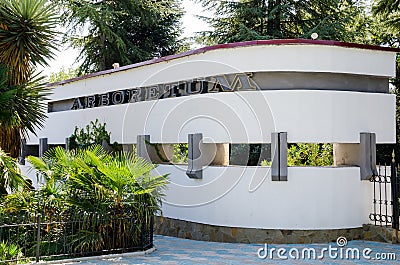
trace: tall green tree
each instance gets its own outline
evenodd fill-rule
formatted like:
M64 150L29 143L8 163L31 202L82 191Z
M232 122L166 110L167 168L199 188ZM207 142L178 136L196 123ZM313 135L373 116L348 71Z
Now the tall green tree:
M34 132L36 128L42 126L45 116L45 107L43 102L44 96L44 90L43 85L39 85L41 80L33 75L34 70L37 65L47 65L46 59L52 58L55 47L55 38L56 32L54 31L57 17L56 12L52 4L45 0L21 0L17 1L9 0L1 0L0 5L0 116L0 146L13 157L18 157L20 148L21 136L25 134L29 131Z
M398 48L400 47L400 0L374 0L372 8L372 19L374 27L371 34L373 36L374 44L383 45ZM400 81L400 54L397 55L396 72L396 77L391 79L391 85L392 91L396 96L396 135L397 140L396 147L390 146L381 146L378 149L378 158L386 162L390 162L392 158L391 155L393 148L394 148L398 162L400 155Z
M379 14L385 16L387 19L387 23L389 27L398 32L400 31L400 0L375 0L373 8L372 10L375 16Z
M243 41L258 39L297 38L309 38L311 34L315 32L319 34L319 39L327 39L348 41L353 39L358 32L354 30L349 30L348 25L352 24L357 16L362 10L360 3L356 4L356 1L348 0L253 0L225 1L199 0L205 7L211 10L215 10L215 17L204 19L210 23L214 30L201 33L200 41L210 44Z
M83 62L80 67L80 73L87 72L93 72L112 68L113 63L125 65L175 53L179 48L178 38L181 32L179 21L183 14L180 4L180 0L129 0L125 1L103 0L99 1L79 0L60 0L64 10L64 15L63 19L68 28L67 39L71 42L73 47L80 49L79 59Z
M374 37L376 44L382 44L387 45L393 47L399 47L400 33L400 0L375 0L372 6L372 10L371 19L376 27L375 27L371 33Z
M63 66L60 70L56 72L52 72L49 77L49 82L52 83L59 82L64 80L71 79L78 76L78 69L72 67L66 68Z
M46 116L46 105L44 102L48 93L48 91L41 82L42 78L35 76L31 77L23 83L19 85L13 85L10 79L10 71L4 64L0 64L0 149L2 148L13 157L15 158L19 156L21 136L27 137L26 136L29 131L34 133L36 128L42 126Z

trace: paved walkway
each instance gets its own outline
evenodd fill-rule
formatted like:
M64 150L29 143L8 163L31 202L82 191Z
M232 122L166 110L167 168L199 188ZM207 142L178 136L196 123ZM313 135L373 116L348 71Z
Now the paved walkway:
M284 248L286 252L281 251L282 255L288 257L287 261L278 258L276 251L273 252L273 260L268 257L264 259L259 258L257 253L261 247L265 249L264 245L250 244L222 243L206 242L175 238L164 236L155 236L155 243L156 251L148 255L135 257L124 257L108 259L97 259L67 264L80 265L123 265L134 264L138 265L157 264L254 264L356 264L400 264L400 245L363 241L351 241L340 249L335 241L329 244L301 244L279 245L267 245L268 253L274 248ZM324 248L328 248L323 252L325 257L321 259L315 258L307 258L310 252L312 257L312 249L316 250L316 256L319 256ZM389 257L392 252L396 255L396 260L377 261L374 257ZM360 259L352 259L351 251L356 251L357 248L360 254ZM298 250L300 259L293 259L288 256L295 256ZM368 260L363 257L363 251L372 259ZM331 253L332 258L329 257L329 245L331 249ZM260 251L259 255L263 256L266 252ZM345 259L347 250L347 255L351 259ZM302 252L306 258L302 259ZM339 257L334 259L335 254ZM343 259L340 258L341 251Z

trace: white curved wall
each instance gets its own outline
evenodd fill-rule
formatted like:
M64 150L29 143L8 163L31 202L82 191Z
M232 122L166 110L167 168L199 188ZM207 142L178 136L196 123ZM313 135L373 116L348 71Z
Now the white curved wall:
M136 143L136 137L140 134L151 134L151 142L168 143L187 142L188 133L203 133L206 142L227 143L269 143L271 132L288 131L288 142L309 142L358 143L360 132L371 132L376 133L378 143L395 143L395 96L390 94L365 93L338 91L292 90L289 91L254 91L230 92L196 95L177 98L171 98L155 101L150 101L80 110L49 113L43 129L37 132L38 138L47 138L50 144L63 144L66 138L72 134L75 126L81 127L98 118L100 122L106 122L108 131L112 132L111 139L120 143ZM33 136L28 140L28 144L38 144L38 139Z
M166 197L163 204L163 215L167 217L195 222L222 226L273 229L299 229L303 230L320 229L335 229L360 227L364 224L369 222L368 217L371 209L372 185L367 181L360 181L359 167L332 168L310 167L289 167L287 182L272 181L268 167L207 167L203 173L203 180L195 180L187 178L185 174L185 167L178 167L171 165L159 165L154 174L161 174L171 173Z
M369 75L387 77L395 76L395 63L396 53L387 51L333 46L305 44L299 45L291 44L289 45L258 45L214 50L148 65L76 81L55 87L54 94L50 96L51 101L95 94L100 94L105 92L156 84L187 80L203 77L237 73L270 71L299 72L315 72Z
M149 134L153 143L170 143L187 142L189 133L203 133L204 143L269 143L272 132L287 132L288 142L327 143L360 143L360 132L376 133L377 143L395 143L395 96L390 94L364 93L344 91L292 90L263 90L213 93L103 107L49 113L43 129L27 140L27 144L38 144L38 138L48 138L49 144L64 144L66 138L72 134L75 126L82 127L96 119L107 124L107 130L111 132L111 140L122 144L136 143L137 135ZM169 165L160 165L154 172L160 174L170 173L171 180L163 208L165 216L185 220L215 225L272 229L329 229L359 227L368 221L372 195L372 185L367 181L360 181L360 169L356 167L330 168L304 167L288 167L288 181L272 181L268 167L205 167L202 180L188 179L185 168ZM56 101L119 90L228 74L263 72L284 72L339 73L345 80L346 74L365 75L386 78L395 74L395 52L324 45L303 44L299 45L258 45L214 50L147 65L87 78L55 86L49 101Z

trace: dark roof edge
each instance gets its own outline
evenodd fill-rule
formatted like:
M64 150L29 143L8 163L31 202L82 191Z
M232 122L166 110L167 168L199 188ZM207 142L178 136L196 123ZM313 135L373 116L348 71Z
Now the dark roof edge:
M157 63L171 60L188 56L202 53L213 50L222 49L260 45L274 45L297 44L310 44L317 45L336 46L350 48L355 48L373 50L395 52L400 52L400 48L394 48L378 46L344 42L328 40L295 39L275 39L273 40L257 40L231 43L214 45L215 46L208 46L178 54L171 55L124 66L115 69L111 69L98 72L74 78L48 84L47 86L54 86L61 85L98 76L109 74L116 72L123 71L127 70Z

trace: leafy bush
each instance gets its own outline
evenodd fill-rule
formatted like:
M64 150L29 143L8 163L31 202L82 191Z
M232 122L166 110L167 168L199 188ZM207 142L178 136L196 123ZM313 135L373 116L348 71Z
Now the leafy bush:
M263 160L270 160L270 156L271 152L270 150L271 146L270 144L230 144L230 165L256 166L261 165Z
M85 128L80 128L76 125L74 132L69 139L69 145L70 149L85 148L91 145L96 144L102 145L103 141L106 141L110 145L110 133L106 129L106 123L100 124L97 118L95 121L91 121L90 124L86 125Z
M54 198L59 198L72 207L76 207L82 210L89 211L105 212L110 209L116 208L120 208L130 205L137 207L137 211L146 210L145 214L150 216L160 210L161 192L166 182L166 176L151 176L150 172L155 166L146 162L141 158L129 152L120 152L112 156L98 145L94 145L83 149L78 149L67 151L60 147L51 149L41 158L33 157L29 157L29 160L37 171L41 174L52 187L47 189L51 192L55 192L60 194L52 194ZM144 204L150 208L146 209L138 209Z
M60 147L52 148L41 158L29 156L29 161L41 176L46 180L43 186L36 190L20 190L12 194L5 196L1 204L0 223L12 224L24 220L30 223L35 222L34 217L40 212L43 223L56 222L56 225L43 226L42 233L41 248L45 249L47 255L57 254L58 249L62 249L65 245L81 253L101 251L110 246L114 248L128 247L133 248L137 246L138 242L142 242L141 231L148 231L150 222L154 214L161 211L161 200L167 179L166 175L154 176L149 173L156 167L134 154L126 152L119 152L111 154L98 145L93 145L86 148L67 151ZM14 243L21 243L31 256L34 249L35 240L33 231L34 227L24 226L24 228L0 237L9 240ZM79 233L74 232L77 228L71 220L79 220ZM16 216L16 219L10 219L9 216Z
M177 144L174 144L174 152L173 163L182 164L188 163L188 144L186 143L181 143Z
M261 161L260 165L263 166L272 166L272 161L270 161L263 159L265 160Z
M333 165L333 144L312 144L300 143L298 144L290 144L288 148L288 166L329 166Z
M0 261L12 261L21 259L23 256L22 250L18 245L10 243L11 244L8 244L4 242L0 242ZM7 264L5 265L12 264L16 264L16 262L0 262L0 264Z

